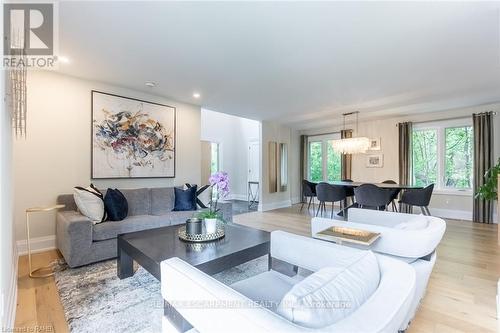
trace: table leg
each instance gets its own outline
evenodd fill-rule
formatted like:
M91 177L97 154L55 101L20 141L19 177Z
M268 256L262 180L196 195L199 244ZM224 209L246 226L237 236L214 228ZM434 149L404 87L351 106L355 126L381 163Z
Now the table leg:
M119 247L118 246L117 268L117 274L120 279L124 279L133 276L134 273L133 268L133 260L124 250Z

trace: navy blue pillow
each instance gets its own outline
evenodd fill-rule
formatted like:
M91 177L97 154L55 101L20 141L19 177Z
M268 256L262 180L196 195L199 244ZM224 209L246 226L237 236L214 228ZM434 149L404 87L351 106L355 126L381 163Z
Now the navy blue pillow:
M128 203L124 195L117 189L111 189L109 187L104 198L104 202L105 208L109 221L120 221L126 218L128 214Z
M192 211L197 209L196 198L197 186L195 185L185 190L175 187L174 189L175 199L175 203L173 211Z

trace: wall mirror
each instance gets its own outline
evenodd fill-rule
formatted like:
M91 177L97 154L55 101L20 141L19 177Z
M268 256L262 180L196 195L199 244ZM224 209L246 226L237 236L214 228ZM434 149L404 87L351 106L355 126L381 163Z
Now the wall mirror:
M280 143L279 146L279 174L280 178L279 183L279 189L282 193L283 192L287 191L288 181L288 145L285 143Z

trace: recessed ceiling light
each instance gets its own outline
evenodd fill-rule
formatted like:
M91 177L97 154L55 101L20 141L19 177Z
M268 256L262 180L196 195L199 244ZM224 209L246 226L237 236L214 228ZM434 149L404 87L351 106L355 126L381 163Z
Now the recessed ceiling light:
M145 82L145 84L146 86L151 88L156 87L157 84L156 83L151 81L149 81Z
M201 97L200 93L195 92L194 94L193 92L193 97L197 99Z
M59 61L62 63L69 63L70 61L68 57L64 56L58 56L57 60L58 58L58 62Z

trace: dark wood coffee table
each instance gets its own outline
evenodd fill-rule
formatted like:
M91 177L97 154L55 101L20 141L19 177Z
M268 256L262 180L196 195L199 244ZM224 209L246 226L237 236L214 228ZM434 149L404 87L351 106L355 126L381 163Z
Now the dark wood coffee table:
M206 273L211 275L270 253L270 233L234 224L226 224L225 237L217 241L204 243L188 243L179 239L177 232L180 225L166 227L119 235L117 241L118 250L117 267L117 274L120 279L124 279L133 275L133 264L134 260L157 279L161 281L160 263L165 260L176 256Z

